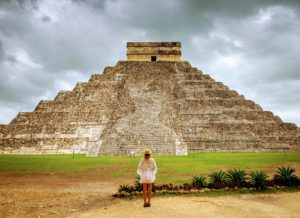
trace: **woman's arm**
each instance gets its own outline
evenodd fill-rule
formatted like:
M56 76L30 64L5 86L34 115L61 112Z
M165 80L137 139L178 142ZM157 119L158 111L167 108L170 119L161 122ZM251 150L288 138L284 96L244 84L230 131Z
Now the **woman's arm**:
M155 175L157 172L157 168L155 160L152 158L153 167L154 168L152 169Z
M137 174L141 176L142 174L142 167L143 159L141 159L138 166L137 170Z

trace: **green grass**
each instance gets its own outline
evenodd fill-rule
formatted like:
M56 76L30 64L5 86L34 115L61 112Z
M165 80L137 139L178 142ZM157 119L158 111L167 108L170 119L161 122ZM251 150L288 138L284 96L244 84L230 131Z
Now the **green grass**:
M300 152L289 152L285 155L280 152L262 152L258 153L254 152L209 152L205 153L197 153L186 156L152 156L156 161L158 168L157 178L156 183L170 183L179 184L185 182L190 182L193 175L207 175L215 170L234 168L241 168L247 171L254 170L265 170L273 174L276 166L300 166ZM96 172L99 177L112 178L116 178L120 177L126 179L135 178L137 166L141 157L131 158L123 156L121 157L109 157L105 156L101 157L89 158L84 155L75 155L73 159L71 155L0 155L0 172L18 175L41 173L62 173L75 176L85 174L90 175ZM299 176L299 171L295 173Z

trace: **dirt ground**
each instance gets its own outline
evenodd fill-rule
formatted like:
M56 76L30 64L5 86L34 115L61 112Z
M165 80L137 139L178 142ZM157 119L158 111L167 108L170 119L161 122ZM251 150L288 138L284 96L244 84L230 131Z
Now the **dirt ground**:
M248 194L231 196L209 197L184 196L168 197L157 197L153 199L151 208L143 208L143 203L142 199L127 200L121 199L116 199L111 196L124 181L101 181L97 178L83 176L81 177L75 177L52 174L44 175L9 176L4 174L0 174L0 217L104 217L210 217L300 217L300 192L292 193L263 194L255 195Z

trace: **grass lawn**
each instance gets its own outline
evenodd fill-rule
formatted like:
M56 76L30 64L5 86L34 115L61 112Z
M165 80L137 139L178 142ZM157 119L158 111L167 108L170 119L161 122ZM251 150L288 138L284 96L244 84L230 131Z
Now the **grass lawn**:
M234 168L241 168L248 171L255 170L264 170L272 175L275 171L277 166L291 166L300 169L300 152L287 152L285 155L281 152L262 152L258 153L254 152L203 152L187 155L189 156L152 156L156 161L158 168L157 178L156 183L172 183L177 184L190 181L193 175L207 175L215 170ZM85 155L75 155L74 158L70 155L58 155L0 155L0 172L3 172L15 175L20 175L36 173L62 173L74 176L84 173L88 175L93 172L97 172L99 177L104 176L107 178L115 178L120 177L126 179L130 178L134 179L136 175L136 168L141 157L131 158L123 156L121 157L110 157L106 156L100 157L85 157ZM295 172L299 176L300 172Z

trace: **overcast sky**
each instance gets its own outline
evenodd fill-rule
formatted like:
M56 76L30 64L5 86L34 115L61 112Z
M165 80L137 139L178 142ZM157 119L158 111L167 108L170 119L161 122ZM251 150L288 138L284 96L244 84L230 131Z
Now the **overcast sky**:
M0 123L7 123L16 116L19 111L32 111L41 99L53 99L60 90L71 90L77 82L87 81L92 73L102 73L105 66L114 66L118 60L126 60L126 41L180 41L182 45L182 59L187 60L194 66L209 74L216 80L224 83L249 99L261 105L263 109L271 111L287 122L292 122L300 126L300 1L228 0L187 1L179 0L98 0L64 0L25 1L21 0L0 0Z

